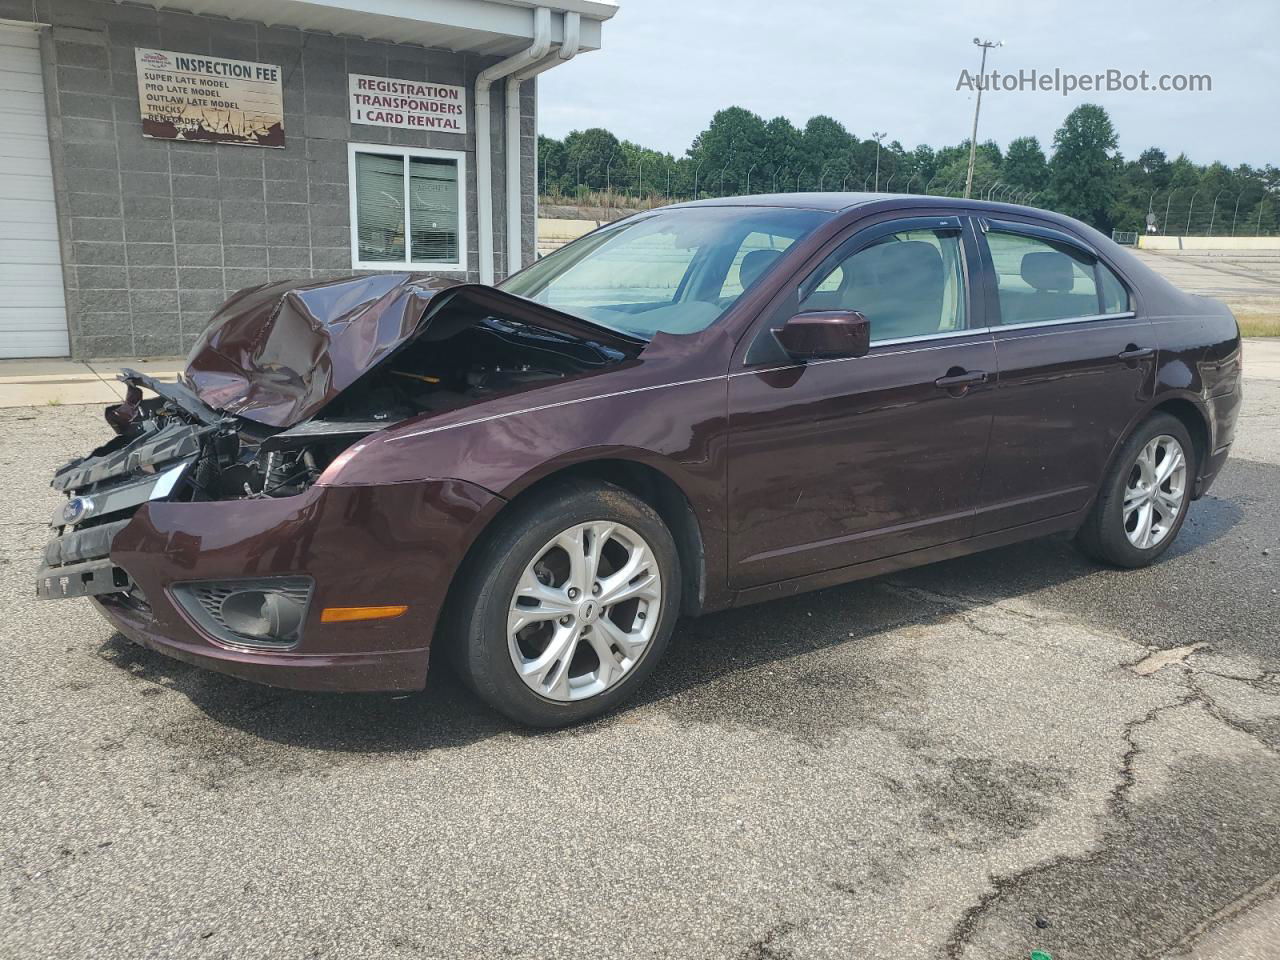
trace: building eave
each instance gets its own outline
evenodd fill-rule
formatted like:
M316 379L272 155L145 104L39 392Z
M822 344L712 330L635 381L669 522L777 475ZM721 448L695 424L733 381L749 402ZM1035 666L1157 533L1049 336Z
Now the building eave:
M601 48L601 23L617 12L616 4L602 0L556 0L542 4L521 0L281 0L176 0L156 0L145 5L164 10L209 15L388 42L407 43L464 53L505 56L527 47L533 36L533 8L543 5L551 10L551 39L556 45L563 41L565 13L574 12L581 14L580 48L588 51Z

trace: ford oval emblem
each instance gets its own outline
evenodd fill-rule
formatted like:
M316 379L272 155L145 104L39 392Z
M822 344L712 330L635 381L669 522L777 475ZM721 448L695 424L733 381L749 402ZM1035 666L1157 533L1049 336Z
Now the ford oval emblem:
M87 518L94 511L94 504L91 498L85 497L76 497L69 500L62 509L62 519L65 525L75 525Z

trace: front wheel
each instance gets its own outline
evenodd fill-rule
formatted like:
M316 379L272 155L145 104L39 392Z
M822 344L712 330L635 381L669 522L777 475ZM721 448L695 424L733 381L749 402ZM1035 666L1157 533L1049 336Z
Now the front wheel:
M1170 546L1182 526L1191 501L1195 470L1195 449L1183 423L1169 414L1158 413L1141 423L1125 442L1106 476L1091 512L1076 539L1083 550L1096 559L1119 566L1133 568L1150 565Z
M602 483L571 482L534 496L500 520L467 565L453 620L455 660L464 679L491 706L520 723L545 727L571 724L605 712L629 698L655 666L669 639L680 606L680 568L674 539L654 509L620 488Z

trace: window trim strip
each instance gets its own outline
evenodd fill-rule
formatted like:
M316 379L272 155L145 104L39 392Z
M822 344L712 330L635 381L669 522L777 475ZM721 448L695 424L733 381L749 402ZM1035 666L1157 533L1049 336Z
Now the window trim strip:
M1137 317L1133 310L1121 313L1109 314L1099 314L1039 321L1031 321L1014 324L988 326L952 331L947 331L902 338L893 338L882 340L872 340L870 345L872 349L879 346L905 344L987 333L994 334L1002 331L1026 329L1110 320L1129 319Z

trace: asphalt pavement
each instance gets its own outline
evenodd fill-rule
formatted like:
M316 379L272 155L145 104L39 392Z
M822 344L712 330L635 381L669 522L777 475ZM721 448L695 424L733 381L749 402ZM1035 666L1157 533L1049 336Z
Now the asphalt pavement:
M405 699L289 693L222 678L131 646L81 601L35 602L31 579L57 496L45 485L54 466L103 439L99 408L51 406L0 410L0 755L0 958L213 958L1020 958L1040 949L1055 958L1275 957L1280 866L1280 518L1280 381L1252 377L1235 455L1161 564L1127 573L1089 564L1066 541L1048 540L685 623L639 701L603 720L564 732L532 733L505 723L438 669L424 694Z

